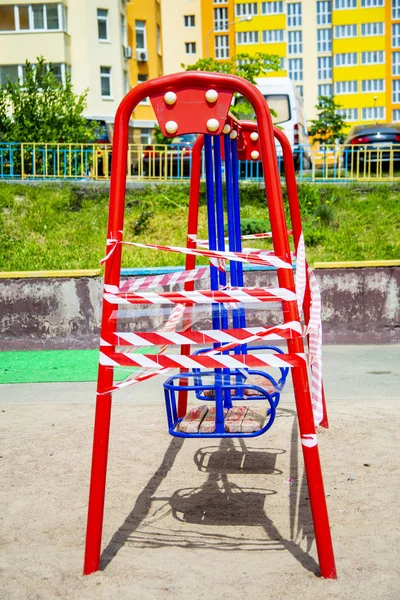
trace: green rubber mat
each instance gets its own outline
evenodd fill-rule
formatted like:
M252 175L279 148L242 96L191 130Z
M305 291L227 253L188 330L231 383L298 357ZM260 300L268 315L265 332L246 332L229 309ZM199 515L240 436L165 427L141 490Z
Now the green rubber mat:
M39 351L28 351L0 352L0 384L15 383L65 382L89 382L97 380L97 374L99 350L41 350ZM122 380L134 369L115 367L115 379ZM157 352L157 348L141 348L139 353L153 354Z

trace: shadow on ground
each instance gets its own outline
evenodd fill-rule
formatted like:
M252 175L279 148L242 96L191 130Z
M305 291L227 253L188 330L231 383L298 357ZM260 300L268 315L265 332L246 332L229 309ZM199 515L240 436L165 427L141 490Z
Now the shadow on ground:
M276 457L287 450L274 448L252 449L248 448L243 438L236 440L240 447L231 439L221 439L216 445L198 449L194 456L194 462L198 470L207 474L207 479L201 487L177 489L171 496L157 496L156 492L172 468L185 440L180 438L172 438L161 464L139 495L131 512L113 536L102 554L101 567L103 571L126 543L141 548L179 547L188 548L203 548L230 551L289 551L309 572L319 573L319 566L309 552L315 539L308 499L307 483L304 474L300 485L288 487L290 519L290 540L284 537L268 515L268 497L278 493L275 488L244 488L228 480L230 474L261 474L271 476L265 481L272 485L274 475L282 475L282 471L276 468ZM279 409L276 417L293 419L290 449L290 475L295 482L299 482L298 441L297 421L295 412L287 409ZM238 528L233 535L199 530L199 525L221 527L231 526ZM246 533L240 533L240 527L257 526L266 534L246 539ZM156 524L170 514L177 527L159 528ZM299 546L306 539L306 551ZM183 530L178 526L183 523L187 526ZM194 525L193 530L188 529L187 525Z

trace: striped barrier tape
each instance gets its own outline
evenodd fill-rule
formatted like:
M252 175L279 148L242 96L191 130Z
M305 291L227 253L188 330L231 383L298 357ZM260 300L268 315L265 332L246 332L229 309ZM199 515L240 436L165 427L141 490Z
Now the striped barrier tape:
M303 336L303 332L301 324L297 320L277 326L269 327L263 327L243 328L223 330L211 330L189 331L183 333L172 330L167 331L163 330L151 332L141 332L137 333L129 332L111 332L106 335L99 345L114 346L134 346L138 347L152 345L157 346L164 345L199 345L213 343L234 343L247 344L255 340L276 339L290 339Z
M258 233L242 235L240 240L259 239L272 238L272 232L266 232L264 233ZM208 246L209 240L198 240L196 234L188 234L188 239L201 245L207 244ZM288 230L288 235L292 235L292 230ZM225 237L223 241L229 241L229 237Z
M199 304L226 303L254 303L273 302L278 300L289 301L295 301L297 297L295 293L285 288L240 288L242 289L220 290L216 291L210 290L187 291L158 293L149 291L140 293L121 292L115 293L104 293L104 299L111 304L178 304L185 303L186 305Z
M196 368L210 369L219 368L239 369L244 367L251 368L256 368L268 366L277 368L298 367L305 364L306 358L305 353L278 354L236 355L218 354L216 349L206 354L193 356L160 354L156 355L135 354L126 352L118 353L111 348L103 347L100 353L100 364L111 367L120 366L139 366L147 368L160 369L160 367L176 369L177 368L191 369Z
M296 251L296 263L295 284L299 316L301 317L303 310L303 306L306 287L307 280L306 269L305 251L304 238L303 233L301 233Z
M255 249L250 252L244 252L222 251L194 248L190 248L139 243L120 241L116 239L107 239L107 248L110 248L106 256L99 263L104 264L112 255L118 244L150 249L174 252L189 255L203 256L209 258L220 259L259 265L270 266L280 269L292 269L292 263L280 257L274 255L270 255L264 250Z
M171 273L124 280L121 283L119 287L111 285L105 285L104 290L109 293L126 292L132 292L161 287L176 285L198 280L209 277L209 267L201 267L196 269L175 272Z
M303 310L303 306L307 281L307 275L310 287L310 318L305 332L308 336L309 340L309 360L311 371L311 399L314 418L314 423L316 427L320 424L323 418L322 385L322 330L321 307L321 296L317 280L312 270L306 262L305 253L304 237L302 232L296 251L296 269L295 284L299 314L301 317Z
M317 427L320 424L323 418L322 383L322 331L321 308L321 296L317 280L311 268L308 268L308 272L311 296L310 319L308 326L309 338L309 345L311 372L312 373L311 382L311 395L314 418L314 422Z
M141 373L134 376L129 375L126 379L121 382L115 383L110 389L103 393L103 394L132 385L132 384L142 382L161 373L162 370L156 373L147 371L149 369L143 369ZM166 333L170 331L175 331L176 327L183 316L186 308L184 304L177 304L174 308L167 322L160 331ZM113 345L106 340L101 338L100 341L100 347ZM167 345L165 345L160 348L159 353L163 353L167 349Z

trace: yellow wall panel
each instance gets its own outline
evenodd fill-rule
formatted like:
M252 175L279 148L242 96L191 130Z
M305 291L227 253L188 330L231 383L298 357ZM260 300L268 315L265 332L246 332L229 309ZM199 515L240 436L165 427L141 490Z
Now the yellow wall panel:
M349 38L341 38L333 40L333 53L335 54L340 53L353 52L374 51L385 50L385 36L373 36L375 37Z
M381 8L370 8L366 9L362 8L350 10L332 10L332 25L352 24L356 23L385 22L385 8ZM385 0L389 3L391 0Z
M260 44L258 46L257 51L263 52L265 53L277 55L281 57L285 57L286 55L286 44L287 43L283 42L282 43L278 43Z

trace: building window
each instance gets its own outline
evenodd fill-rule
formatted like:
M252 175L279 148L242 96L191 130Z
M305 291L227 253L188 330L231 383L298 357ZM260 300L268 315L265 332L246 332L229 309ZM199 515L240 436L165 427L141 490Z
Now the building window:
M237 32L236 35L236 44L238 45L257 44L259 40L259 32L257 31L245 31L243 32Z
M349 81L341 81L335 82L335 94L337 95L348 94L357 93L358 91L358 81L356 80L353 80Z
M214 30L217 31L227 31L228 29L228 9L226 8L216 8L218 9L214 9Z
M288 34L288 53L291 54L301 54L302 52L302 31L289 31Z
M369 107L367 108L363 108L362 111L362 120L371 120L384 119L385 117L385 108L383 107Z
M280 14L284 14L284 3L280 1L271 1L269 2L262 2L261 5L261 11L262 15Z
M400 75L400 52L394 52L396 53L392 53L392 75L396 76Z
M66 71L69 71L69 67L68 67L63 63L49 63L47 66L48 70L52 72L55 78L58 82L61 85L65 84L66 76Z
M400 79L398 79L392 81L392 100L393 104L400 104Z
M358 120L358 109L356 108L347 108L345 109L340 109L336 111L337 114L341 116L344 120L345 121L354 121Z
M362 8L379 7L383 7L385 4L385 0L361 0L361 6Z
M160 54L160 57L162 53L161 46L161 29L159 25L157 23L156 28L156 36L157 52L159 56Z
M289 64L288 70L290 79L294 81L302 81L303 77L303 60L299 58L294 59L290 58L288 62Z
M184 27L187 28L191 28L195 27L195 15L185 15L184 18Z
M335 67L346 66L356 66L358 63L358 58L357 53L341 53L335 55L334 60Z
M383 79L370 79L368 80L362 80L362 92L364 93L379 92L383 92L385 89L385 80Z
M34 4L30 6L33 23L33 30L59 30L59 13L57 4Z
M356 9L357 7L357 0L334 0L334 6L335 10L341 10Z
M141 128L140 131L140 144L145 145L149 145L152 143L152 139L151 128Z
M21 82L25 81L26 65L4 65L0 66L0 85L6 85L8 80L15 82L19 81ZM65 84L66 78L66 74L70 72L70 66L63 63L50 63L45 65L46 68L52 72L56 79L61 84ZM33 68L35 69L35 65L33 64Z
M400 19L400 0L392 0L392 19Z
M128 44L127 37L127 33L126 20L124 15L120 13L120 25L121 41L123 46L127 46Z
M392 24L392 47L395 48L399 48L400 46L400 23L396 23L398 24Z
M302 99L303 97L303 85L297 85L296 87L298 91L300 96L301 96Z
M185 43L185 54L189 54L191 55L196 54L196 43L194 42L187 42L189 43Z
M123 73L123 83L124 95L125 95L129 92L130 88L129 83L129 78L128 71L124 70Z
M143 74L139 73L138 76L137 83L139 84L147 81L148 79L148 74ZM143 99L139 104L145 105L149 105L150 103L149 98L147 97Z
M332 22L332 1L317 1L317 25L330 25Z
M213 4L227 4L228 2L228 0L213 0Z
M14 6L10 5L6 5L4 6L0 6L0 32L7 31L13 31L17 30L15 21L14 10ZM17 9L18 11L18 6Z
M109 41L108 32L108 9L97 9L98 34L98 39L102 41Z
M228 35L224 35L220 36L215 36L215 58L220 59L224 59L229 58L229 39Z
M236 4L235 7L235 16L238 17L254 16L258 15L258 6L257 2L249 2L247 3Z
M0 85L6 85L8 81L17 82L19 78L19 65L2 65L0 68Z
M111 89L112 91L111 82L111 67L100 66L101 92L101 96L104 98L111 98Z
M332 95L332 84L319 84L318 87L318 96L327 96L331 97Z
M302 27L302 7L301 3L291 3L287 5L287 27Z
M318 63L318 79L319 81L330 80L332 77L332 57L328 56L330 57L318 57L317 61Z
M396 109L392 111L392 121L395 122L400 122L400 110L398 109Z
M142 20L136 20L135 23L136 48L138 50L145 50L146 48L146 22Z
M334 38L350 38L357 37L357 26L356 24L352 24L350 25L343 25L335 26L334 29Z
M367 37L384 35L384 23L382 22L378 22L376 23L362 23L361 26L361 36L363 37Z
M67 8L60 3L52 3L50 4L12 5L6 5L0 6L0 33L4 32L35 31L66 31L67 27Z
M281 29L277 30L264 30L262 33L262 42L265 43L273 43L284 42L285 38L285 30Z
M383 51L373 51L369 52L362 52L361 55L361 63L362 65L373 64L383 64L384 62L385 52Z
M317 29L317 52L332 52L332 29Z

